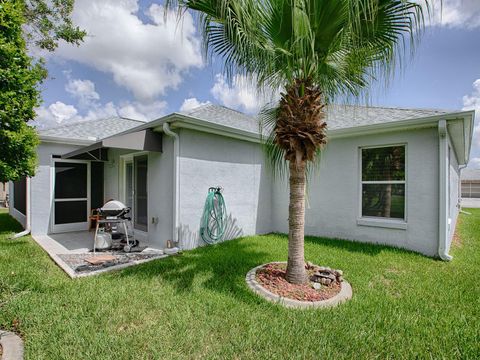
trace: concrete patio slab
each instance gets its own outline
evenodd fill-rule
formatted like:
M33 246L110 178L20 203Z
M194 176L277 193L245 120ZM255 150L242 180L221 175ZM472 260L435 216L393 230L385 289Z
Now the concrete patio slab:
M133 266L150 261L164 258L168 256L164 254L162 249L158 249L147 247L143 251L134 253L143 255L141 256L122 256L120 252L115 252L119 259L119 264L98 268L91 271L76 271L78 261L71 261L72 256L83 257L86 255L93 256L91 250L93 246L93 232L83 231L79 232L74 232L44 235L32 235L33 239L38 243L64 272L72 278L77 278L101 274L110 271L118 270ZM103 254L98 251L97 254ZM128 258L128 262L124 261Z

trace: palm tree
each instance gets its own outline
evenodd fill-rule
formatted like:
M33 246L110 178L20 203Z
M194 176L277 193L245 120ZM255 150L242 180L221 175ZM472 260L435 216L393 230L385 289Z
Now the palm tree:
M166 0L166 8L176 7L181 11L192 10L197 14L202 31L206 57L215 57L224 59L224 72L230 78L239 73L256 80L259 89L267 88L282 91L279 102L272 110L265 113L270 121L271 136L266 140L267 152L274 164L288 164L290 192L289 217L289 238L287 272L287 280L292 283L302 283L307 281L304 256L304 225L307 167L314 162L327 139L326 106L338 98L357 97L365 90L372 80L391 75L397 60L403 60L407 39L411 50L424 24L423 7L412 0L171 0ZM424 0L429 10L428 0Z

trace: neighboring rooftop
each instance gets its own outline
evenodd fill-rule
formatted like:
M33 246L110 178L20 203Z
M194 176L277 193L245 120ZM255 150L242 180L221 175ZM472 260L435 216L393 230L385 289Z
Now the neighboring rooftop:
M327 114L327 121L328 129L333 130L351 128L359 126L387 123L403 120L428 117L437 115L446 114L452 111L428 109L410 109L345 105L333 105L328 107ZM207 104L198 107L188 112L184 112L183 114L213 123L220 124L225 126L255 133L259 133L259 126L257 118L225 107L211 104Z
M133 128L143 123L143 121L136 120L120 117L110 117L108 118L86 121L76 122L46 129L39 129L38 132L41 137L44 136L80 140L89 140L94 141L102 139Z
M461 171L461 180L470 181L480 181L480 169L470 169L466 168Z

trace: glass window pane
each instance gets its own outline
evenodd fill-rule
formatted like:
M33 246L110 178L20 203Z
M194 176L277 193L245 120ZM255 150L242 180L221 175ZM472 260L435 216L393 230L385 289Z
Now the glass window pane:
M135 170L135 196L134 219L135 217L134 226L135 228L144 231L148 231L148 207L147 184L147 172L148 160L147 156L139 156L134 158Z
M87 198L87 164L83 163L55 162L55 199L80 198Z
M362 216L382 217L389 218L404 219L405 215L404 211L405 209L405 184L362 184Z
M125 205L130 208L134 207L133 206L133 164L131 163L127 163L125 169L125 190L126 194L125 195L126 203Z
M55 204L55 224L60 224L79 223L87 221L87 201L56 201Z
M362 181L378 181L401 180L405 180L405 146L394 146L390 147L384 147L378 148L362 149Z

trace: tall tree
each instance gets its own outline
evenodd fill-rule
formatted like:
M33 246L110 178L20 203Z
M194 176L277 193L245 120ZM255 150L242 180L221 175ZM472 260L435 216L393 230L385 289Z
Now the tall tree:
M34 59L27 53L27 41L34 46L50 51L55 49L60 39L77 45L81 41L85 33L77 27L73 27L70 17L73 6L73 0L55 0L51 1L37 0L0 0L0 182L18 179L25 176L34 176L36 164L36 148L38 140L35 130L26 123L35 117L35 109L40 103L40 93L38 86L47 75L42 59Z
M325 107L339 97L359 95L372 81L380 76L392 74L395 60L401 60L404 55L405 40L410 40L413 46L424 22L423 9L416 1L398 0L179 0L167 0L167 6L178 7L181 13L189 9L197 13L202 30L206 55L221 57L224 61L226 74L231 78L235 74L244 74L257 81L260 90L266 87L282 91L279 103L265 117L271 130L271 135L266 142L268 153L275 164L288 164L290 190L287 280L293 283L307 282L304 259L304 230L306 175L308 165L313 163L327 140Z

